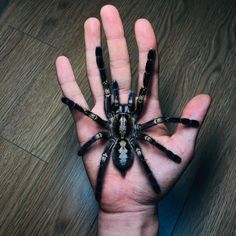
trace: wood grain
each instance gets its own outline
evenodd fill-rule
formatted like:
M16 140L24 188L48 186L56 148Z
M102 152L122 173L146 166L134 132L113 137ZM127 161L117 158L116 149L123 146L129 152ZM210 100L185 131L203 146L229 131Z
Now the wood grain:
M4 227L2 230L2 235L96 235L97 205L91 188L84 169L82 159L78 159L77 152L78 146L77 144L74 125L72 126L64 136L64 138L58 145L52 155L52 158L49 164L44 169L35 185L31 191L24 200L24 204L17 211L13 211L14 217L11 218L11 221L5 222ZM8 204L13 206L14 201ZM23 181L21 184L24 185Z
M43 170L47 164L44 162L34 157L20 148L12 144L1 138L0 139L0 148L1 152L0 157L0 218L0 235L9 235L4 233L7 228L12 226L13 221L16 222L21 219L17 217L17 212L23 208L25 201L37 181L38 178Z
M1 135L7 139L26 149L36 155L45 160L49 160L50 154L58 143L59 139L55 139L55 136L62 137L73 121L65 122L68 119L69 115L60 102L61 93L55 78L55 73L54 64L55 58L58 53L55 49L48 46L11 27L7 27L1 35L1 44L0 48L1 54L1 63L0 67L2 75L0 83L0 90L1 94L0 103L1 108L0 113L0 119L1 123L0 128Z
M108 1L83 1L61 0L45 1L13 0L0 23L5 28L1 30L0 63L1 74L0 87L0 132L3 137L27 151L49 163L36 186L30 191L23 210L18 213L20 221L14 222L15 230L8 225L5 232L10 235L47 235L96 235L96 217L97 207L80 161L76 159L77 143L75 135L71 136L72 129L72 121L67 110L59 101L61 95L55 79L54 61L57 55L64 54L70 58L79 84L90 105L93 103L86 78L83 32L84 21L91 16L99 17L100 8ZM236 234L235 217L235 167L235 113L236 47L236 2L232 0L224 1L220 0L160 1L145 0L137 1L123 1L113 0L108 2L113 4L119 9L124 25L131 57L133 89L136 83L138 56L133 29L135 21L139 18L145 17L151 22L158 37L161 68L160 81L160 99L162 103L163 114L179 116L186 102L193 96L199 93L209 93L213 99L209 113L199 134L194 160L176 185L165 199L160 203L159 210L161 228L160 236L177 235L232 235ZM105 57L108 64L108 53L105 49ZM105 48L105 39L103 35L103 45ZM79 189L85 191L84 196Z

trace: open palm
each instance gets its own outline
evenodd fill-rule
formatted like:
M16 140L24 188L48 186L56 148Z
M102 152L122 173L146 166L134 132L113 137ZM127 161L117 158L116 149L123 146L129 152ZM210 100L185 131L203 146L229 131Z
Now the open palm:
M111 161L109 162L104 180L100 208L107 212L138 211L149 205L153 205L157 199L163 196L175 182L190 161L194 148L196 136L198 131L196 128L187 127L181 124L178 125L174 135L169 135L167 128L162 123L144 132L149 135L159 143L182 158L182 162L178 164L165 157L166 155L148 143L140 143L143 153L148 164L159 184L161 188L161 193L159 196L153 191L145 174L137 158L135 158L133 165L124 178L120 173ZM128 96L131 86L131 73L128 52L122 24L118 11L114 6L108 5L101 8L101 17L104 30L106 36L109 53L111 73L112 79L118 82L120 90L120 103L127 103ZM99 20L95 18L90 18L84 23L85 36L87 73L95 104L92 111L103 119L107 119L104 112L104 94L98 69L96 64L95 53L96 46L101 45L100 26ZM66 57L62 56L57 59L56 64L58 80L64 94L66 96L77 103L84 108L89 108L75 80L69 60ZM139 51L139 88L143 85L143 75L147 58L147 54L150 48L157 48L156 38L150 23L144 19L139 19L135 25L135 31L136 39ZM158 62L156 62L155 71L145 103L145 107L141 118L138 123L143 123L154 118L160 117L161 113L158 95ZM101 156L105 146L105 142L98 140L89 150L84 157L84 161L87 172L94 189L95 185ZM187 104L181 116L202 122L209 106L210 100L209 96L203 94L195 97ZM76 124L78 136L81 145L102 129L93 121L79 112L72 111Z

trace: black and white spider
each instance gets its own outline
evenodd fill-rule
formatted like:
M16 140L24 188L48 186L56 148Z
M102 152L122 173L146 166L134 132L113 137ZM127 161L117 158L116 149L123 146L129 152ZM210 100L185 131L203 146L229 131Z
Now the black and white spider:
M105 73L104 63L100 45L95 51L97 65L99 70L104 92L104 107L107 120L104 120L90 111L83 108L68 98L63 96L62 102L69 106L70 110L74 109L84 114L101 126L105 130L100 132L99 132L89 139L79 150L78 155L82 156L94 142L100 139L104 139L108 140L101 158L96 183L95 195L97 200L100 201L102 192L102 186L107 165L111 154L113 162L116 167L120 172L122 176L125 176L126 172L132 166L135 154L138 158L146 174L153 189L156 193L160 193L160 187L144 157L141 149L137 141L142 140L151 144L166 154L168 158L177 163L181 163L181 158L157 142L151 137L144 133L145 130L159 124L172 122L177 123L181 123L190 127L199 127L199 122L198 121L185 118L169 117L160 117L141 124L138 121L143 110L144 102L148 87L154 72L156 53L155 49L150 49L147 56L147 60L143 80L143 87L141 88L136 103L135 101L136 95L132 92L129 93L127 104L120 104L119 99L119 90L118 83L114 81L111 89ZM113 100L111 97L112 94Z

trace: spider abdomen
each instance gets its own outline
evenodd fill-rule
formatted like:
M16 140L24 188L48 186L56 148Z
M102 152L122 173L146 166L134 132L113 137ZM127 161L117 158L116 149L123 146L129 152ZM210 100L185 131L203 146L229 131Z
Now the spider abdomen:
M132 149L129 143L126 139L121 139L123 138L119 139L118 139L114 147L112 155L113 162L114 164L118 169L121 173L124 177L128 169L132 166L133 162L133 158Z

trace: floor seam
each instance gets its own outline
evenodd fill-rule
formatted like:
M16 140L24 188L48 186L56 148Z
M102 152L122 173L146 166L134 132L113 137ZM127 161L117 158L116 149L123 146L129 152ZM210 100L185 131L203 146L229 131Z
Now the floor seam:
M24 34L33 39L38 41L51 47L55 49L56 49L58 48L53 45L42 40L41 40L34 36L29 33L26 32L17 28L10 24L8 26L14 30Z
M38 156L34 154L26 149L22 147L16 143L0 135L0 139L1 138L5 141L15 146L20 149L29 154L35 158L36 158L41 161L45 163L46 164L47 164L49 163Z

